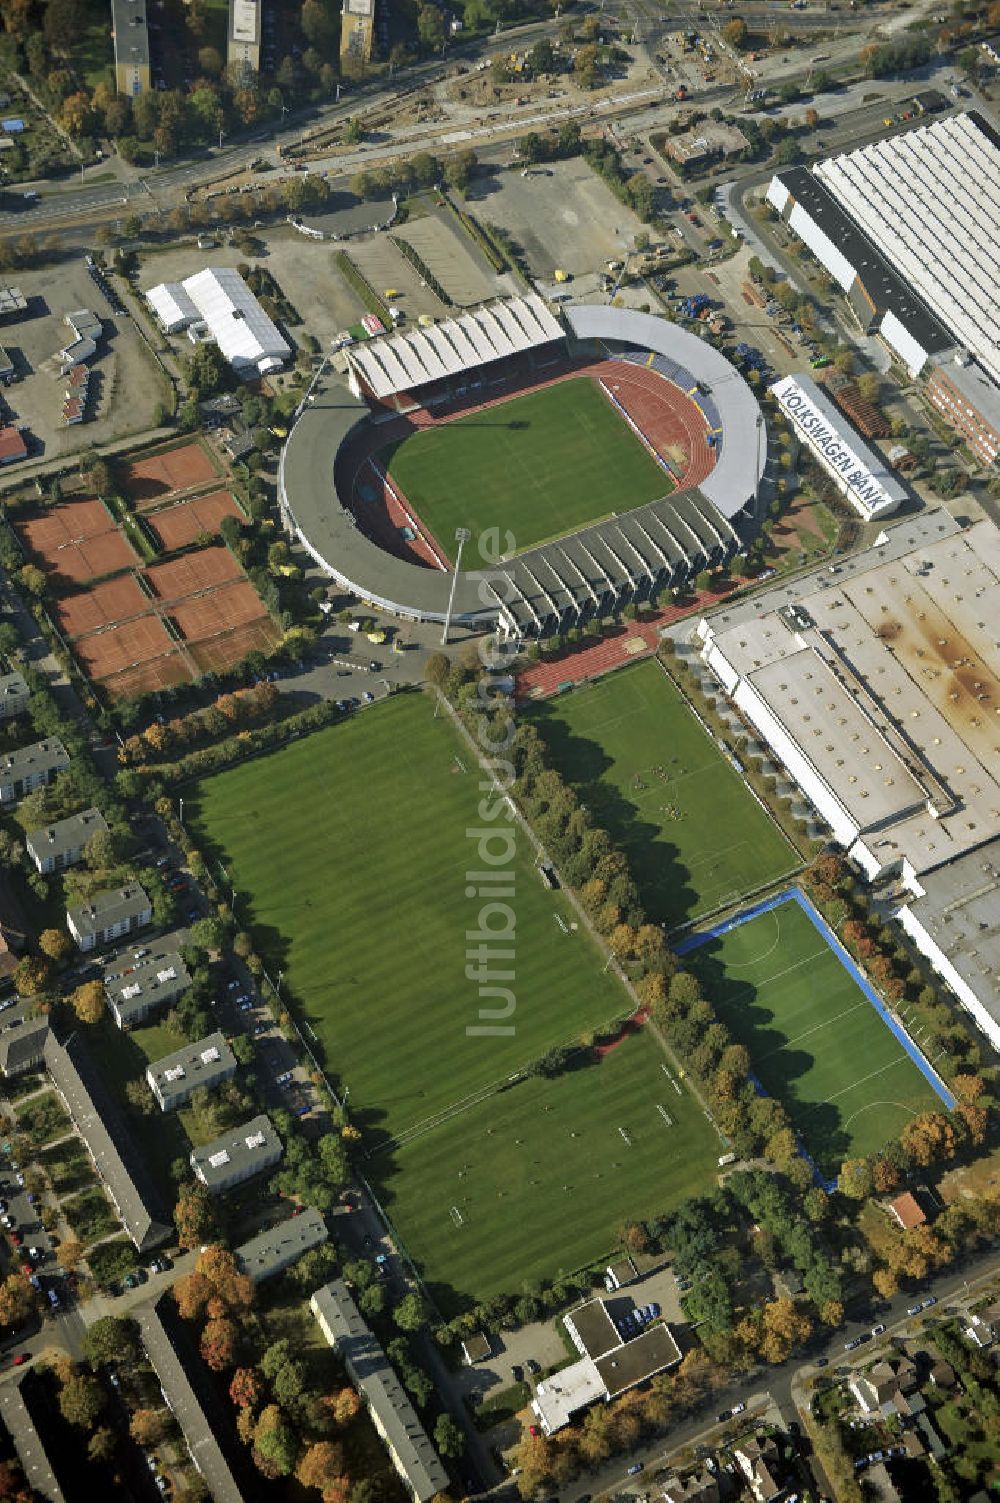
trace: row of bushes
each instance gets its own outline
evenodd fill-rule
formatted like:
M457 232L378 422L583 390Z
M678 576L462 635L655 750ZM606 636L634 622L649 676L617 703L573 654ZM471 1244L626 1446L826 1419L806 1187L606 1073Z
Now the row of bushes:
M386 304L346 251L336 251L334 258L336 266L348 283L357 294L368 312L379 318L387 329L392 327L392 321Z
M428 267L415 248L402 237L390 236L390 241L400 252L430 289L446 307L453 307L453 300Z

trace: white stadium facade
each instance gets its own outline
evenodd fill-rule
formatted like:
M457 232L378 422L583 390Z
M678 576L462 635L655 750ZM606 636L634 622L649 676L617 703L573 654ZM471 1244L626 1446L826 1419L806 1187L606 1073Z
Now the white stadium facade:
M709 343L663 319L607 306L577 305L555 310L535 294L478 308L432 326L371 340L340 353L341 370L323 369L301 407L281 455L278 493L285 521L320 567L339 584L391 613L409 619L443 621L499 627L508 637L545 637L683 582L731 557L739 546L733 520L756 500L767 457L764 420L753 392L735 368ZM362 530L352 509L349 455L366 428L446 401L467 400L512 358L528 365L597 357L627 361L667 383L678 402L688 402L711 446L711 470L698 484L666 489L662 499L618 513L579 531L504 558L491 570L434 568L389 552Z
M913 941L953 990L995 1048L1000 1048L1000 593L1000 530L987 519L964 528L939 508L893 524L866 550L718 610L698 623L695 637L702 659L746 721L766 744L865 876L894 898L896 915Z
M997 429L997 389L1000 384L1000 135L980 113L970 110L805 167L782 169L771 181L766 198L842 289L863 329L877 334L914 379L944 370L944 380L960 388L958 396L967 405L979 405L987 436ZM937 404L949 418L946 400ZM989 437L982 455L989 458Z

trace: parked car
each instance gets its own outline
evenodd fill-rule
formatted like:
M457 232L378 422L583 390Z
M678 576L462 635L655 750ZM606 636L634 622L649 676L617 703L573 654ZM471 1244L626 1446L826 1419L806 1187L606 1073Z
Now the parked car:
M640 1462L636 1462L627 1468L627 1476L636 1475L640 1473L644 1470L644 1463Z
M884 1323L880 1323L872 1328L871 1334L873 1338L880 1336L886 1332L886 1326Z
M930 1296L922 1301L921 1309L927 1309L937 1305L937 1298L933 1296Z

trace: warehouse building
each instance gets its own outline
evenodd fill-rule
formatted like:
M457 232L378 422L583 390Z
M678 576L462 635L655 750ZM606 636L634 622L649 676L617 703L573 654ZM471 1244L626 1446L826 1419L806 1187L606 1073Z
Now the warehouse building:
M207 268L179 283L161 283L146 292L146 300L166 332L173 333L186 329L215 341L224 357L241 377L248 379L280 370L291 353L291 348L235 268Z
M1000 530L988 519L963 528L945 511L936 509L890 527L870 549L720 610L700 622L695 633L703 658L730 698L869 880L896 883L899 920L996 1047L1000 1047L1000 1006L998 1000L1000 861L1000 738L995 721L1000 699Z
M797 434L854 509L867 521L892 514L906 498L909 493L891 471L882 457L850 429L845 417L815 381L802 372L782 378L769 389Z
M772 181L766 197L845 291L864 328L875 329L915 377L930 359L956 344L968 350L994 381L1000 381L1000 346L997 341L997 301L1000 272L997 249L1000 238L1000 136L977 111L942 119L816 164L813 172L801 167L778 173Z

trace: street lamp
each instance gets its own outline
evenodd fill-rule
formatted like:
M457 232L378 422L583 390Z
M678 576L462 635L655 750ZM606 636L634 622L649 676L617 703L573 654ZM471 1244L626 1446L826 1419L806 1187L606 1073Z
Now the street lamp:
M456 528L454 536L458 545L458 549L455 569L453 573L446 618L442 635L441 646L447 645L455 592L460 569L462 552L465 543L471 536L471 532L468 528Z
M182 795L179 799L179 821L183 826L184 799Z

